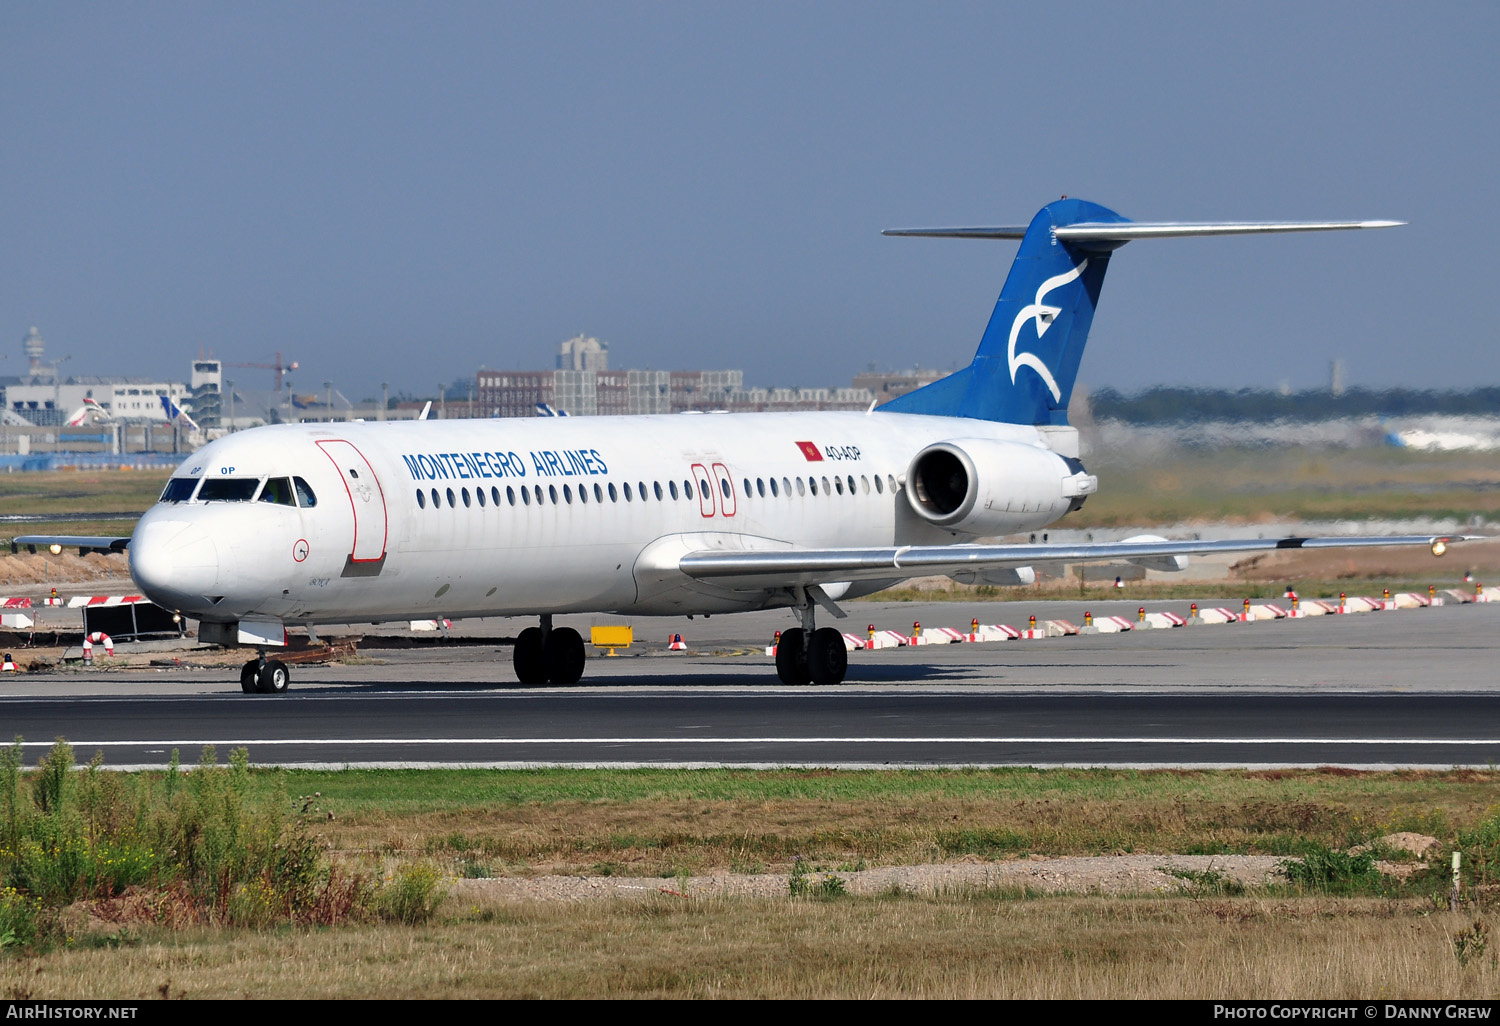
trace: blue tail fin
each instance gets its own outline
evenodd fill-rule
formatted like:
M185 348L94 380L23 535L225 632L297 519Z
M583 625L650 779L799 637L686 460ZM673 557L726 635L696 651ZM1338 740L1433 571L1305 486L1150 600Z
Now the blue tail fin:
M889 402L881 408L887 411L964 417L1019 424L1066 424L1067 409L1111 251L1124 243L1112 240L1060 241L1054 234L1055 228L1082 223L1097 225L1127 223L1127 219L1103 206L1066 198L1043 207L1024 231L1021 244L972 364L956 373ZM1001 238L1019 235L1018 229L970 230L956 229L897 233Z

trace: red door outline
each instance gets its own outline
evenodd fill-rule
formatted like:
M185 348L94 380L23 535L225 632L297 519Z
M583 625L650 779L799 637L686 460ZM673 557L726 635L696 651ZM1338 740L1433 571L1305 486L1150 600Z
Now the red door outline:
M388 512L380 482L369 462L354 444L346 440L320 440L316 443L334 465L345 488L354 520L354 536L351 544L350 563L374 563L384 559L388 534ZM358 471L359 466L354 463L356 457L374 483L375 491L373 498L378 500L378 512L373 501L362 495L358 501L351 488L349 470ZM353 455L353 459L346 453L344 462L352 465L346 468L328 447L346 447ZM355 477L356 481L362 483L362 478ZM361 539L361 526L365 528Z
M712 466L720 492L721 496L728 496L721 501L722 512L725 517L732 517L736 515L737 509L737 501L732 478L727 468L723 463L715 462Z
M699 496L701 517L710 518L715 515L715 501L709 472L703 464L695 463L691 465L695 486Z

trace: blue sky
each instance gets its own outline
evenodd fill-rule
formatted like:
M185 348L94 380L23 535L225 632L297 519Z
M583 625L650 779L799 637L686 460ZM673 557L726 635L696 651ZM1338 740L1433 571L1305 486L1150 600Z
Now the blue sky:
M0 375L22 371L21 338L36 323L68 373L144 373L181 378L200 348L239 362L299 359L298 391L330 381L353 398L378 393L380 381L420 394L476 369L549 367L558 341L582 331L608 340L615 366L743 368L754 385L842 385L861 367L954 366L970 359L1014 252L1014 244L881 238L881 227L1023 222L1056 195L1083 196L1138 219L1398 218L1411 225L1377 233L1132 243L1113 260L1079 382L1130 390L1157 383L1231 387L1320 386L1339 357L1350 385L1453 387L1500 383L1493 305L1500 157L1500 4L1154 4L602 3L21 3L0 6ZM269 372L233 372L248 385Z

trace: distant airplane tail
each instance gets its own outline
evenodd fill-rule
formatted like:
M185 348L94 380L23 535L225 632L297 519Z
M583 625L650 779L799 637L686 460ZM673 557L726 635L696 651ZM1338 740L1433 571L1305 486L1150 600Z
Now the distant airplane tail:
M194 420L172 401L168 396L163 395L159 397L167 419L171 423L179 422L185 427L192 431L197 431L201 430Z
M1389 221L1335 222L1230 222L1214 223L1134 222L1100 205L1066 198L1044 206L1027 226L889 230L886 235L983 239L1021 239L1020 247L972 363L966 368L884 404L883 411L954 416L1020 424L1063 425L1110 256L1114 250L1134 239L1314 231L1384 227L1404 223Z

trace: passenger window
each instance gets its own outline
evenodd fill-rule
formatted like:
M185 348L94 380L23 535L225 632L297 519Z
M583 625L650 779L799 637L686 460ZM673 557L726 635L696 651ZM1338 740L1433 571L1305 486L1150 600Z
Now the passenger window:
M695 497L693 486L690 480L684 480L683 485L683 491L685 498L690 500Z
M493 504L497 507L500 505L500 494L497 486L492 486L490 493Z
M784 477L783 480L783 489L788 497L791 497L792 485L788 478Z
M569 485L565 484L562 489L564 498L567 504L572 504L572 493Z
M608 485L608 491L611 502L618 502L618 495L616 487L612 481Z
M675 501L679 498L678 491L675 481L669 481L669 491L672 499Z
M594 482L593 489L596 502L602 503L603 499L603 494L601 486L597 483Z
M732 494L732 489L727 479L720 479L721 491L725 498L730 498ZM745 482L747 497L749 493L748 480Z
M506 493L508 504L513 507L515 506L515 494L512 486L507 486ZM525 493L523 489L523 498Z
M779 496L778 486L773 476L769 481L771 494L773 498Z
M530 491L523 486L520 491L523 504L528 506L531 504Z
M551 501L555 506L558 501L557 491L555 485L548 485L548 493Z
M748 498L753 498L750 483L747 476L743 481L744 494Z
M832 494L830 487L829 479L825 476L822 478L823 494L827 496Z
M208 502L214 501L243 502L251 501L259 487L259 480L254 478L209 478L204 480L198 496L199 501Z
M877 474L874 480L875 489L878 494L883 494L884 490L882 480Z
M425 509L426 505L425 495L419 488L416 492L416 497L418 502L419 508Z
M796 488L799 496L805 496L806 490L804 480L799 476L796 480Z
M638 482L638 495L642 502L647 499L647 490L644 482ZM660 493L658 489L658 498Z
M314 492L305 480L300 477L293 477L298 505L304 508L316 507L317 502Z
M544 501L544 494L541 485L534 485L534 491L536 504L540 506Z
M834 480L835 487L838 494L842 495L844 491L843 483L842 479L835 477Z
M623 493L627 502L632 501L632 494L631 485L627 482L623 484ZM642 493L642 497L644 498L644 493Z
M757 478L756 486L759 497L765 497L766 491L765 480L762 478ZM773 481L773 489L774 487L774 479Z
M486 496L483 488L476 488L475 493L475 497L480 507L484 508L486 504Z
M816 496L818 493L817 480L810 476L808 479L808 487L811 495Z
M451 488L446 488L446 495L448 503L450 508L456 508L455 494Z
M870 483L868 477L862 474L860 480L862 490L864 494L868 495L870 490Z
M190 501L199 483L198 479L192 478L172 478L168 482L159 500L160 502L181 503Z
M469 491L465 486L461 490L461 494L463 502L466 508L469 508L471 504L471 499Z
M431 498L434 509L441 508L441 502L439 494L437 490L434 487L431 491Z
M659 501L663 501L663 491L659 482L653 482L653 488L655 497ZM644 489L642 493L644 495Z

